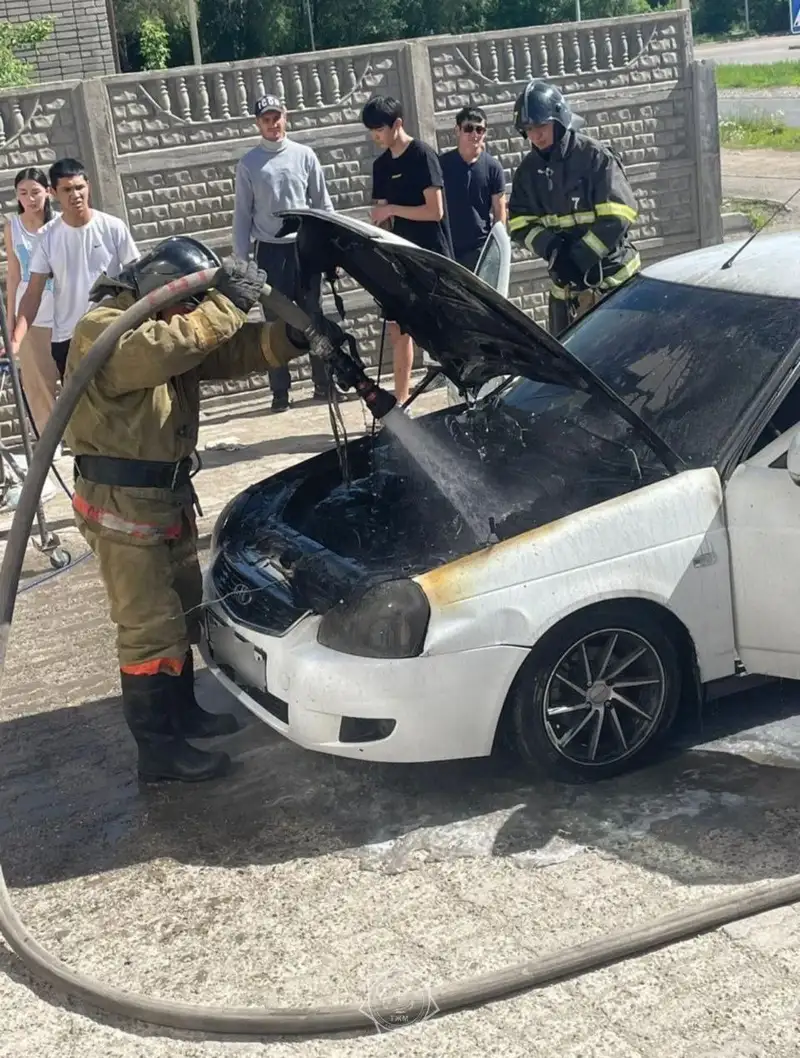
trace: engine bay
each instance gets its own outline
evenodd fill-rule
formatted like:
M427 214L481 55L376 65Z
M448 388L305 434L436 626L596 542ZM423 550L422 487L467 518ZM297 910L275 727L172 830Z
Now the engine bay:
M338 464L296 489L282 516L297 531L346 558L354 559L372 569L412 575L634 489L663 474L663 468L648 468L616 433L627 434L626 423L612 424L604 407L601 422L574 424L557 415L560 431L551 437L551 414L533 415L505 404L502 389L485 398L409 421L414 430L415 446L423 445L435 472L409 450L408 442L383 425L374 438L361 438L348 446L349 480L344 480Z

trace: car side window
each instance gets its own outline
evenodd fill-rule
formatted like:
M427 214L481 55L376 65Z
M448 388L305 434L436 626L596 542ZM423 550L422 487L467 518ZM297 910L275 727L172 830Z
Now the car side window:
M742 462L749 460L775 441L793 429L800 421L800 379L792 387L756 440L744 454ZM786 455L790 438L787 436L781 450L769 463L770 467L786 469Z
M787 431L800 422L800 379L792 387L770 420L781 434Z

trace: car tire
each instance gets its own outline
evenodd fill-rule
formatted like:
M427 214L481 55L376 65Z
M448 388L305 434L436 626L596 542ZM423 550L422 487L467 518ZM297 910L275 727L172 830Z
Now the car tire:
M678 713L683 684L682 650L671 620L662 619L653 608L634 602L608 602L574 614L555 626L536 644L520 670L509 695L507 729L519 757L538 774L573 783L585 783L603 780L643 765L662 747Z

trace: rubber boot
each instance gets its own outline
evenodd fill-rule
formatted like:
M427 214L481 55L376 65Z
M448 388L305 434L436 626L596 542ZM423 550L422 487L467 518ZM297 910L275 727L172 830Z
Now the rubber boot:
M240 730L241 725L233 713L215 714L202 709L197 701L194 690L194 672L193 653L191 648L187 653L183 671L180 677L181 688L178 708L175 714L177 733L188 739L212 738L232 734Z
M121 671L123 710L125 719L138 747L138 775L143 782L177 781L197 782L215 778L228 772L231 761L227 754L220 752L204 752L189 744L184 737L176 733L175 716L181 693L180 678L166 673L151 675L132 675Z

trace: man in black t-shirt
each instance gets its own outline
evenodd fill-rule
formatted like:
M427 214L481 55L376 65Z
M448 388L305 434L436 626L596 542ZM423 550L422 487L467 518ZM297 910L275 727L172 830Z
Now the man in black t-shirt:
M371 218L373 224L390 228L396 234L417 245L451 258L454 256L444 196L441 166L436 152L426 144L410 136L404 127L402 105L392 97L375 97L366 104L362 112L362 122L370 131L374 143L385 150L373 163L372 209ZM395 397L401 404L408 398L413 360L413 343L410 335L403 334L395 323L390 322L387 327L393 347Z
M465 107L456 116L457 147L440 155L440 160L444 181L444 188L455 258L465 267L474 271L493 223L506 223L505 176L501 163L485 150L487 122L485 113L479 108Z

